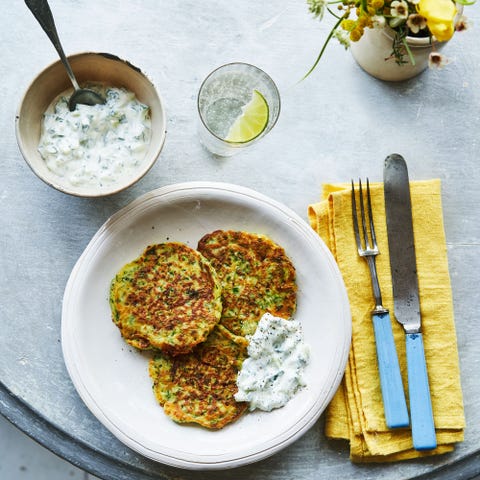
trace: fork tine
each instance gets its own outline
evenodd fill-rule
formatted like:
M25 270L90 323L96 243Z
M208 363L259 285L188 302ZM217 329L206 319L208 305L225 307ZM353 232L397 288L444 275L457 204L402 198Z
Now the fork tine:
M370 229L373 248L377 248L376 238L375 233L373 218L370 190L369 185L369 180L367 177L367 197L368 213L370 221Z
M351 182L352 188L351 192L352 214L354 232L357 245L357 249L360 251L362 247L362 242L361 244L359 229L358 225L357 212L354 183L352 178Z
M365 246L367 250L371 247L370 246L367 227L367 223L365 215L365 210L364 203L362 186L361 179L359 179L359 183L360 203L360 210L362 223L362 227L364 236Z

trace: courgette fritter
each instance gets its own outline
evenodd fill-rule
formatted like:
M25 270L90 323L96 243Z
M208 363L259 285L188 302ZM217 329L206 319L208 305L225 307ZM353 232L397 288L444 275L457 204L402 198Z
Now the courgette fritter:
M158 403L163 406L165 414L178 423L196 423L207 428L217 430L234 421L246 411L248 403L235 401L234 396L238 389L236 383L237 375L243 361L246 357L248 343L245 338L236 336L220 325L217 325L204 343L200 344L191 353L173 357L163 353L156 355L149 363L149 373L153 383L153 390Z
M138 258L127 264L120 270L112 281L110 291L110 303L113 321L118 327L126 342L139 349L159 349L174 355L188 353L198 344L205 341L208 335L219 321L222 309L221 298L221 286L216 273L208 261L197 251L181 243L175 241L148 246Z
M198 251L211 262L221 281L223 310L220 323L236 335L244 336L253 334L262 315L267 312L286 319L290 319L296 308L296 297L297 289L295 268L283 249L269 238L263 235L239 231L226 231L218 230L204 236L198 243Z

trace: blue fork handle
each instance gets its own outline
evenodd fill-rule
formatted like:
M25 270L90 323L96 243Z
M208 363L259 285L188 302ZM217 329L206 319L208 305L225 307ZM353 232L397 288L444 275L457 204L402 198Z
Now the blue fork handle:
M413 445L416 450L428 450L436 448L437 444L435 430L428 379L426 365L422 334L420 333L410 333L406 335L406 346L408 378L410 407L412 428Z
M381 388L386 423L389 428L407 427L409 424L409 418L401 375L398 358L393 336L389 312L384 313L374 313L372 317L374 328Z

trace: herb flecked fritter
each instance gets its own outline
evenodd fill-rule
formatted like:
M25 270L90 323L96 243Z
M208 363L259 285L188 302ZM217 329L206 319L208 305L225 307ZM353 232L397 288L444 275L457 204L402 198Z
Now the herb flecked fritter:
M131 345L140 349L159 349L174 355L187 353L206 339L208 335L219 321L222 309L221 300L221 287L215 271L207 260L197 251L181 243L171 242L148 246L141 256L124 266L113 279L110 290L110 303L113 321L118 327L124 339Z

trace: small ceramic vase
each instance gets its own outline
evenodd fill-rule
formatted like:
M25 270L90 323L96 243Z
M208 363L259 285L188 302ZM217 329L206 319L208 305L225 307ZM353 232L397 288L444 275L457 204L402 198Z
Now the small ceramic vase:
M410 79L424 71L427 67L430 53L433 51L439 52L448 42L438 42L435 38L423 37L407 37L406 40L415 59L415 66L410 62L407 53L405 56L406 63L401 65L397 64L394 58L391 58L395 33L389 26L384 28L366 28L362 38L357 42L352 42L350 47L352 55L360 66L369 74L381 80L392 81L400 81ZM463 12L463 6L457 3L457 11L456 22L458 22Z

